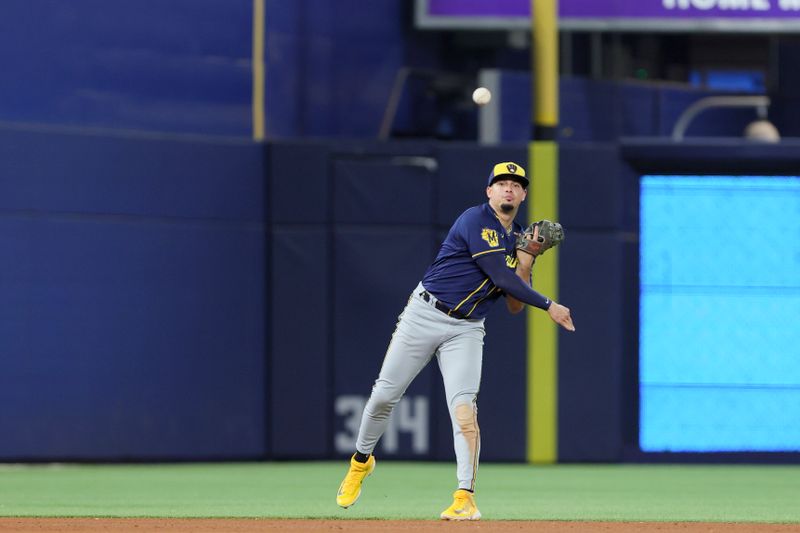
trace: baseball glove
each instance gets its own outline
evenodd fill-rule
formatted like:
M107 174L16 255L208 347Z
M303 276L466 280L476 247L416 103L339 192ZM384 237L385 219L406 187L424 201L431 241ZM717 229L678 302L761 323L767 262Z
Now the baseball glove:
M532 224L521 233L517 233L516 248L520 251L527 253L536 257L542 254L547 250L560 244L564 239L564 232L561 224L552 222L547 220L542 220ZM538 227L538 234L536 231Z

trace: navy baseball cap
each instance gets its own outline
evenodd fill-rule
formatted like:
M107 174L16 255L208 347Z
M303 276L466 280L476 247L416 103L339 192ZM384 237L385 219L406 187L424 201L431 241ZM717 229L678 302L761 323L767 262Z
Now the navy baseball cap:
M488 186L491 186L495 181L508 179L516 181L527 189L529 182L523 167L513 162L501 162L494 166L488 180Z

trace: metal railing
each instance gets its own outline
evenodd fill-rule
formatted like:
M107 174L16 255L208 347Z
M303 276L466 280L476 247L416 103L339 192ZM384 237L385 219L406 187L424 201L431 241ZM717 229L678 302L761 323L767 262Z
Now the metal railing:
M766 119L767 115L767 110L771 103L769 97L765 96L712 96L698 100L688 107L681 115L675 125L672 132L672 139L675 141L682 141L691 122L697 115L706 110L713 108L728 107L750 107L755 108L759 119Z

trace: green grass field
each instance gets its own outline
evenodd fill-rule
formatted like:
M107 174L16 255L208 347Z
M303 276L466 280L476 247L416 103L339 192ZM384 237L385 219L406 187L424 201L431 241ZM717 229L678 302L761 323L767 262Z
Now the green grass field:
M0 516L147 517L242 517L380 519L434 519L449 503L455 483L455 465L380 461L375 472L366 482L360 501L348 511L335 506L335 493L347 466L345 462L261 463L153 465L0 465ZM800 466L699 466L571 465L542 466L485 464L479 472L477 500L485 520L500 519L531 520L784 522L800 523Z

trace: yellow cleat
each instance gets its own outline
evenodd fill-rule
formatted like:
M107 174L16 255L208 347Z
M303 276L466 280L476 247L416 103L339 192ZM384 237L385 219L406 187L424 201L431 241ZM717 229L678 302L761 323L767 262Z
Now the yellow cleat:
M473 494L467 490L459 489L453 493L454 500L451 506L441 513L440 518L446 520L480 520L481 514L475 503Z
M375 468L376 462L374 456L371 455L366 463L361 463L356 461L354 456L351 458L350 467L346 476L340 486L337 495L337 504L345 509L353 505L358 499L361 493L361 486L364 479L372 473Z

